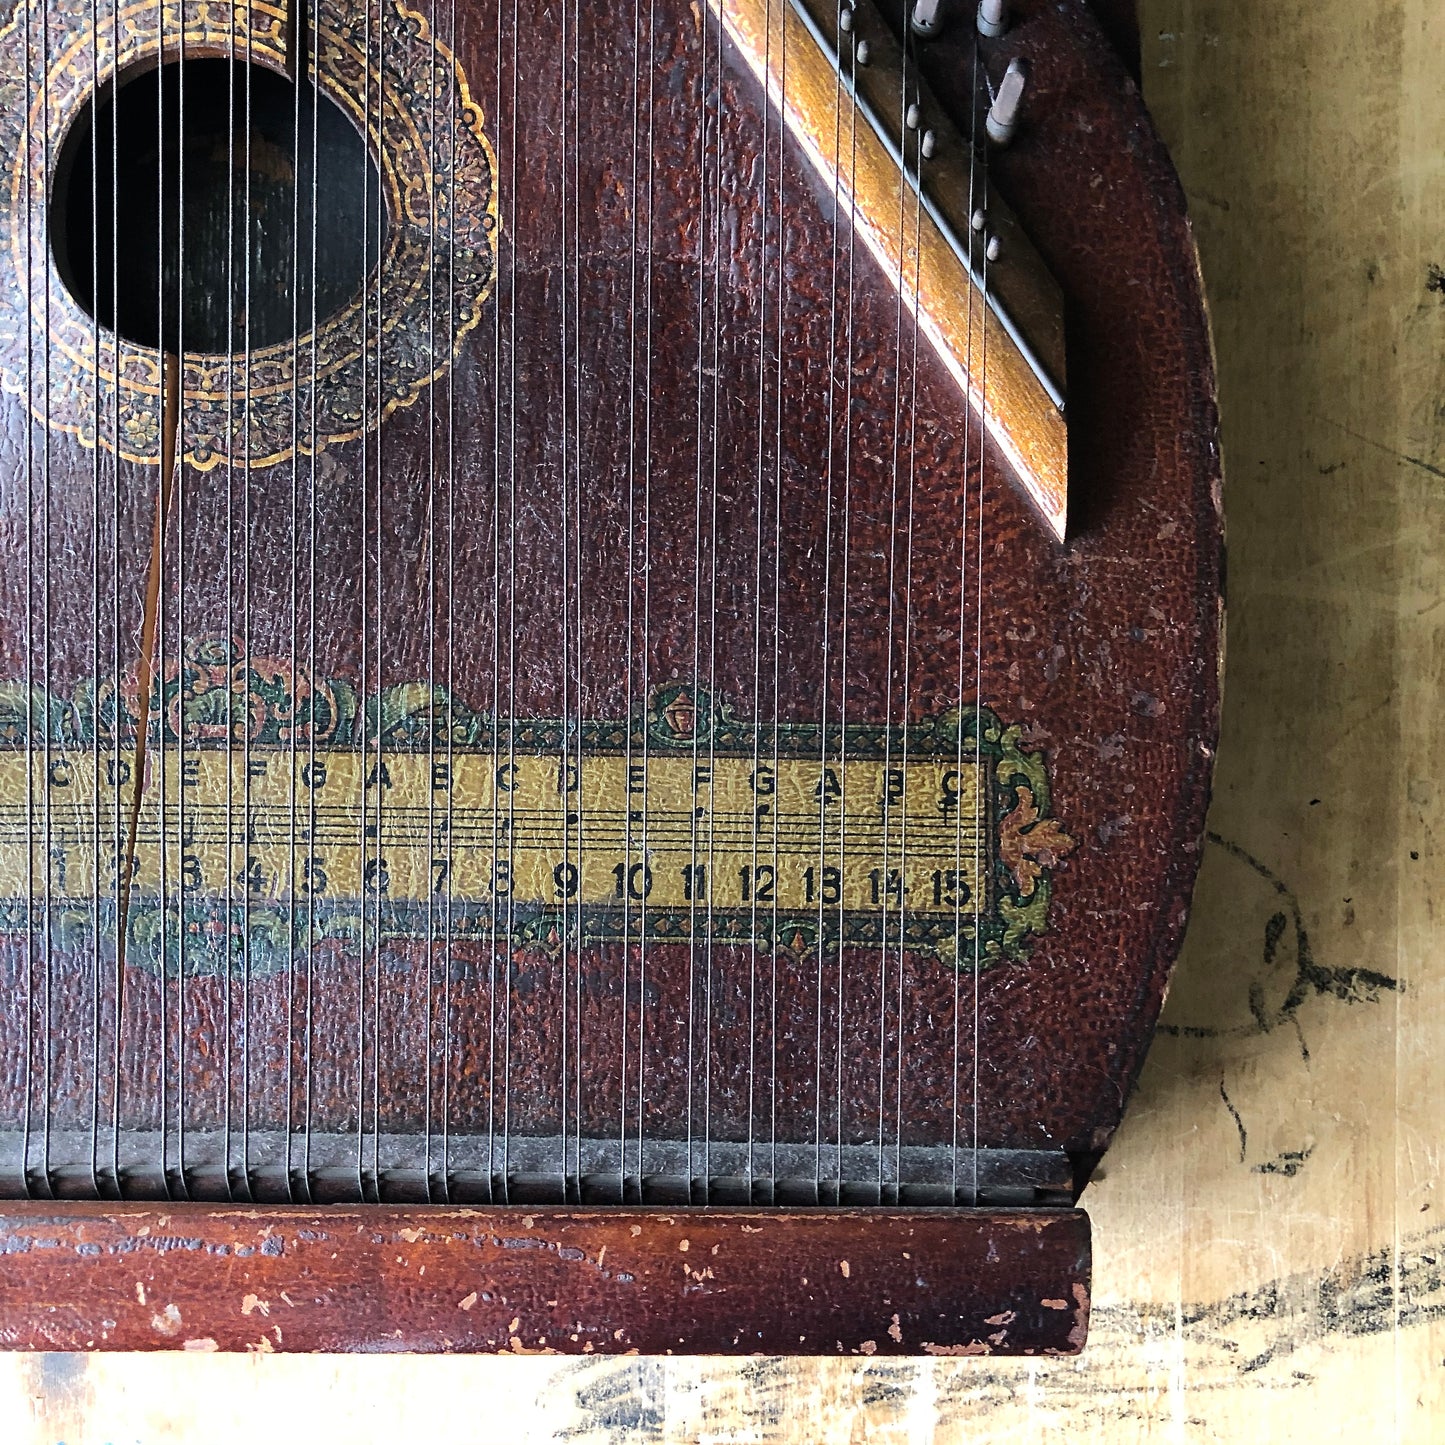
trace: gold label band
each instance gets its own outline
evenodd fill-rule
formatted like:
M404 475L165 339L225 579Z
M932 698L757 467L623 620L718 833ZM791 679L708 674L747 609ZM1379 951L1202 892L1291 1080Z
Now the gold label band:
M1020 955L1047 928L1052 870L1075 845L1052 816L1044 760L984 707L957 709L904 725L740 721L694 685L668 685L631 721L497 719L428 684L401 684L364 703L349 683L307 678L270 659L245 659L223 642L195 642L183 670L155 680L146 750L136 747L141 716L133 679L44 700L0 686L0 881L0 932L59 928L67 937L113 935L120 917L128 918L128 954L188 969L219 967L242 951L252 964L291 959L321 937L344 938L364 950L383 939L494 940L552 949L608 942L729 943L768 948L902 947L966 965ZM137 757L146 771L137 806Z

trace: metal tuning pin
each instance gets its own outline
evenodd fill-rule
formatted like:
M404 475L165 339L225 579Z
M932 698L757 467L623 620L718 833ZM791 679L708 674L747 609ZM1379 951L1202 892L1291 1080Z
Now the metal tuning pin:
M838 27L844 33L849 33L853 30L854 19L853 10L845 5L839 10Z
M980 0L977 12L977 29L983 37L992 39L1001 36L1007 28L1009 19L1008 0Z
M1002 252L1002 245L1000 239L997 235L989 235L985 247L985 256L990 263L998 261Z
M986 117L985 125L988 138L999 146L1007 145L1017 130L1027 76L1023 62L1015 57L1009 64Z
M931 38L937 35L942 27L944 6L944 0L916 0L911 12L910 25L915 34L922 38Z

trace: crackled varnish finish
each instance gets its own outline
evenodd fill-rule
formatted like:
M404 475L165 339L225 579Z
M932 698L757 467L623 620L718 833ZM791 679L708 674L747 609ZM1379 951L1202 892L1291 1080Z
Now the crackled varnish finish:
M164 533L159 681L146 699L135 677L158 471L142 417L119 451L84 435L73 394L20 397L7 350L0 628L9 749L43 758L42 794L134 750L143 718L170 767L211 767L239 708L247 749L290 776L320 755L363 792L368 770L501 754L588 723L625 789L632 745L687 759L698 722L768 756L842 722L972 753L988 838L969 946L889 931L889 886L810 935L812 905L715 900L735 925L698 954L695 907L634 908L631 843L620 844L617 909L498 908L495 841L471 844L493 879L442 903L431 857L380 870L360 803L332 868L372 913L359 932L299 898L309 840L261 839L255 887L245 838L219 842L224 891L175 918L140 887L125 946L116 944L115 880L69 856L64 879L40 866L49 913L9 884L0 949L0 1110L8 1191L103 1196L99 1203L12 1205L0 1273L0 1340L29 1346L734 1350L1071 1350L1083 1339L1088 1248L1080 1215L977 1210L782 1213L430 1212L423 1199L506 1196L497 1131L594 1151L579 1167L643 1178L667 1159L707 1185L702 1142L744 1153L753 1200L777 1148L876 1152L885 1204L908 1151L1021 1151L1063 1162L1065 1196L1108 1146L1153 1027L1196 870L1215 729L1221 555L1212 370L1192 245L1176 181L1125 68L1082 3L1022 3L1006 50L1033 63L1028 125L992 172L1064 290L1068 321L1070 538L1056 543L971 428L962 396L863 253L839 281L832 200L765 111L757 81L682 0L657 0L651 37L598 6L530 12L518 33L488 0L458 3L444 83L477 102L458 148L468 187L453 244L467 260L435 354L432 314L391 310L396 385L382 428L348 436L341 393L324 396L315 455L291 456L287 416L269 413L266 464L246 467L218 411L183 413L179 481ZM919 52L930 83L967 128L973 50L961 26ZM398 241L423 279L442 276L415 203ZM254 1199L347 1197L416 1201L414 1206L298 1210ZM230 1195L235 1206L109 1203L107 1193ZM99 1117L104 1143L59 1160ZM893 426L898 395L911 399L905 450ZM157 1143L156 1167L107 1172ZM848 360L831 353L840 299ZM227 387L214 366L191 389Z

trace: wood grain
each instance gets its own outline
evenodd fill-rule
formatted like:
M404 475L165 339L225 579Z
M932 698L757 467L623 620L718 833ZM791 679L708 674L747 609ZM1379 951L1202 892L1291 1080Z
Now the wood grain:
M74 1340L121 1350L440 1352L669 1355L905 1354L979 1356L1001 1353L1076 1354L1087 1336L1089 1229L1083 1212L1064 1210L816 1210L803 1214L740 1210L283 1208L30 1204L0 1210L0 1344L29 1347Z

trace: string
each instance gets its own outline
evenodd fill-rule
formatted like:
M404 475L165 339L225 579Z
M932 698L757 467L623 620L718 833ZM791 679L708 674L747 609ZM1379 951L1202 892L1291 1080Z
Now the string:
M569 450L568 325L569 170L568 153L575 144L571 129L567 60L570 7L564 2L560 8L559 70L560 170L559 238L561 286L560 291L559 420L562 571L560 621L561 659L561 716L558 789L563 838L562 874L557 881L557 891L563 898L560 938L560 991L562 1010L560 1034L560 1132L561 1178L568 1179L568 1077L571 1060L569 1050L569 977L572 967L565 880L572 863L572 829L567 774L570 751L569 729L572 718L569 592L573 585L569 506ZM580 867L574 892L581 895ZM580 955L575 964L580 977Z
M43 853L44 857L43 939L48 943L53 934L52 874L55 852L50 783L53 739L48 700L51 695L51 601L50 578L51 459L51 353L48 344L44 352L43 375L44 413L41 434L41 574L42 606L41 665L47 709L43 727L45 776ZM53 997L54 964L48 945L45 953L44 996L45 1038L44 1067L44 1144L41 1179L44 1197L55 1197L52 1169ZM50 38L48 9L42 7L42 53L45 61L42 76L42 174L51 175L50 116ZM46 264L41 323L48 339L51 320L51 267Z
M249 61L244 68L243 172L243 215L246 244L243 271L243 375L242 567L242 635L240 653L244 678L252 653L251 564L253 453L252 448L252 284L251 243L253 216L252 174L253 68ZM241 1198L249 1202L254 1198L251 1162L251 1079L252 901L250 843L253 835L252 762L253 731L247 699L242 734L242 826L240 846L242 865L240 884L242 915L241 949L242 955L242 1161ZM256 34L252 0L247 0L247 38Z
M778 124L777 190L778 236L776 264L778 276L775 369L777 391L774 444L772 623L774 641L772 687L773 701L771 774L775 780L779 777L780 699L782 631L781 561L782 549L783 425L785 406L785 377L783 359L785 340L787 271L786 258L786 215L784 191L786 125ZM770 967L769 1034L771 1051L770 1070L769 1166L767 1196L762 1202L773 1202L777 1177L778 1077L778 952L783 945L779 935L779 830L776 818L771 836L772 900ZM779 0L783 5L779 35L779 69L780 115L786 114L788 69L786 0Z
M900 899L897 966L897 1011L899 1038L896 1054L895 1133L894 1179L901 1190L903 1178L903 1082L905 1047L905 965L907 957L906 904L907 899L909 819L907 802L909 731L911 700L913 561L917 443L918 332L920 305L921 269L923 128L915 127L914 184L911 188L913 276L909 338L909 377L906 511L903 640L901 767L905 790L900 842L900 876L905 884ZM904 91L906 96L915 45L910 35L904 38ZM904 277L900 274L900 296L904 295ZM906 109L903 136L907 138Z
M692 654L691 674L695 688L701 683L703 484L706 370L705 365L708 209L706 188L708 178L707 135L709 28L704 10L700 31L700 66L697 121L698 209L697 248L696 469L694 483ZM686 893L688 907L687 1056L685 1111L685 1165L688 1203L697 1203L706 1198L706 1180L701 1198L696 1194L694 1150L694 1061L696 1028L698 931L700 893L698 869L698 813L694 805L691 825ZM700 754L702 696L694 697L700 711L692 729L691 752L692 797L696 805Z
M638 205L640 40L641 0L633 0L633 51L630 189L632 193L629 289L627 567L625 694L629 720L625 753L624 828L624 867L618 885L623 914L622 991L620 1022L620 1083L618 1143L619 1155L619 1201L626 1200L626 1175L629 964L632 942L632 898L634 878L641 878L641 865L633 864L633 814L631 788L633 773L633 730L630 716L635 707L634 674L635 619L634 612L636 537L636 510L637 260L639 241Z
M965 752L963 722L966 694L965 664L968 573L968 513L973 430L971 416L966 411L963 432L963 489L960 525L957 698L959 722L954 763L956 775L962 779ZM955 890L953 930L955 957L953 988L951 1150L951 1198L957 1202L959 1194L959 1143L961 1050L962 976L964 965L962 912L965 901L960 888ZM973 375L974 261L975 228L972 222L982 198L977 185L978 132L975 114L969 138L968 212L970 219L966 240L968 276L965 350L968 376ZM963 870L963 808L961 802L955 810L954 869L956 878ZM975 725L976 782L975 795L982 786L983 762L979 736ZM970 93L977 94L980 66L975 46ZM975 1119L972 1191L970 1202L977 1199L976 1123ZM977 1035L977 967L973 971L974 1039ZM980 430L979 487L975 502L981 512L982 435ZM982 883L974 871L975 888ZM970 1102L976 1102L976 1088Z
M884 1172L885 1148L885 1081L887 1070L887 1026L890 898L897 897L897 927L901 941L904 891L902 859L899 860L897 889L893 887L894 870L889 869L893 828L895 619L899 503L898 491L902 410L903 329L907 263L905 236L908 183L907 169L908 129L906 120L909 89L906 61L901 79L897 119L901 138L897 217L899 268L894 294L894 338L892 427L890 447L886 625L886 660L884 670L884 740L881 861L874 876L873 903L880 903L878 977L877 1185L880 1203L886 1200ZM906 693L903 699L906 726Z
M441 1203L451 1199L451 1089L452 1047L453 891L449 885L444 895L445 941L443 953L442 1135ZM445 840L443 859L448 879L452 872L455 759L455 661L454 610L450 585L448 589L445 646L446 703L445 718L446 771L449 783L446 795ZM447 136L447 200L446 204L448 325L447 356L456 354L455 251L457 152L456 87L448 87ZM447 582L455 577L455 390L453 378L448 371L445 396L447 502ZM456 53L456 2L448 0L448 50Z
M360 316L361 338L361 414L363 423L359 444L360 456L358 590L359 674L361 697L370 696L370 637L367 622L370 582L369 554L370 490L373 453L370 424L373 403L380 414L379 369L380 344L381 224L378 219L376 292L377 326L372 326L369 286L363 284ZM368 725L363 719L358 740L358 821L357 848L361 887L357 965L356 1066L356 1146L355 1165L357 1198L368 1199L365 1165L366 1113L366 1050L368 926L367 897L364 886L368 847L366 768L369 745ZM363 131L368 143L381 140L380 116L373 110L372 70L373 48L381 46L380 1L374 30L369 0L363 8ZM363 152L361 163L364 226L369 220L372 172ZM378 218L384 214L384 198L378 193ZM375 350L377 373L373 381L371 357ZM378 174L378 192L382 183Z
M166 954L167 888L165 725L163 713L156 717L157 849L160 944L158 964L159 1035L159 1159L162 1189L168 1201L172 1196L166 1146L169 1096L169 1040ZM165 640L164 582L168 507L159 499L156 506L155 548L145 607L148 622L153 610L153 636L142 635L140 665L138 669L142 732L149 732L151 699L156 677L164 678ZM163 0L157 0L157 39L156 136L159 171L157 178L156 209L157 250L156 261L156 326L158 359L163 374L169 361L166 343L166 294L164 270L165 232L165 22ZM167 389L163 383L157 395L158 435L173 438L172 419L166 407ZM146 771L139 763L145 757L146 740L138 738L136 791L140 798L146 785ZM167 472L164 444L157 490L162 497L170 482ZM138 843L133 825L129 849L134 859ZM133 809L133 824L140 806Z
M709 489L709 628L707 678L715 685L717 675L718 607L718 523L720 471L721 341L722 270L721 257L724 204L723 129L724 89L722 62L725 0L719 0L716 50L717 98L715 170L716 183L713 212L712 253L713 284L710 417L712 424ZM712 1181L713 984L716 966L713 891L712 884L715 874L715 807L707 810L707 833L705 887L706 909L704 970L705 990L704 1094L703 1203L709 1199ZM708 727L708 776L716 777L716 728Z
M97 718L92 724L90 744L91 778L91 855L94 875L91 915L91 1090L89 1178L92 1197L103 1198L99 1162L102 1033L101 990L103 908L98 875L101 849L101 732ZM92 399L96 444L91 453L91 674L92 712L101 695L101 458L104 422L101 403L102 354L100 340L100 307L98 303L91 318L91 352L94 378ZM89 199L93 229L99 218L99 106L93 102L89 111L90 168ZM90 0L90 81L92 97L99 95L99 0ZM93 243L90 261L90 296L99 298L100 248Z
M643 495L642 615L641 684L637 707L644 717L650 694L652 447L653 352L652 347L654 219L653 215L655 135L654 82L657 70L655 15L655 0L648 0L647 177L646 187L648 242L645 248L644 346ZM637 1057L638 1077L637 1106L637 1171L640 1198L641 1182L645 1172L644 1159L648 945L647 898L650 888L648 796L649 790L649 732L645 725L642 730L642 757L643 799L641 841L643 899L639 903L639 1015Z
M519 82L519 0L512 0L510 112L511 130L509 203L511 272L509 293L508 414L508 515L507 719L506 742L509 778L515 778L516 700L517 422L517 309L516 254L517 141ZM507 798L506 935L508 946L505 991L503 1160L502 1203L510 1203L511 1082L512 1042L512 971L510 961L510 940L515 936L514 889L511 866L515 820L515 791L510 791Z
M175 432L176 592L175 660L178 686L184 690L186 502L184 381L185 377L185 318L184 311L185 261L185 32L183 11L178 24L175 72L177 79L176 136L177 172L177 254L175 291L176 329L175 364L176 378L171 425ZM181 1199L188 1198L185 1155L186 1069L186 921L185 917L186 859L186 724L183 690L178 697L176 816L179 880L172 882L177 937L176 1082L177 1152L174 1190ZM168 919L172 913L165 900L163 883L161 918ZM163 878L166 870L163 821L161 830ZM163 955L160 985L164 994L166 973ZM166 719L163 712L157 723L163 739ZM162 795L164 799L164 751L162 747ZM159 607L164 618L164 587ZM162 1148L166 1139L163 1119Z
M829 302L829 335L827 353L827 449L825 467L823 560L822 619L818 698L820 779L828 763L828 720L832 630L833 513L837 455L837 376L838 314L841 164L835 164L830 189L831 204ZM823 1203L823 1098L824 968L827 951L827 851L828 795L820 788L818 795L818 846L814 890L817 901L815 1073L814 1088L814 1202ZM832 155L842 161L843 77L841 63L835 67L833 109L834 119ZM841 956L842 933L835 944Z
M752 711L756 723L752 731L753 826L750 831L750 862L743 883L743 900L749 905L752 946L749 951L747 1042L747 1111L746 1188L748 1203L754 1200L758 958L759 829L766 804L760 803L761 739L762 592L766 390L767 373L768 225L771 108L766 92L772 70L772 0L765 0L763 20L764 34L762 128L760 149L758 298L759 302L758 339L757 426L754 485L755 505L754 569L753 574Z
M437 385L428 388L427 411L427 588L426 620L427 632L427 849L423 883L426 893L426 1018L422 1048L424 1131L423 1175L426 1202L433 1202L433 1035L435 1011L435 896L447 882L444 874L438 878L434 861L436 834L436 712L435 703L437 638L436 515L437 469ZM438 209L436 160L429 169L427 200L429 220L427 286L428 374L437 372L436 286ZM431 0L428 9L429 54L428 134L435 147L437 134L437 5Z
M35 479L33 406L34 400L34 323L27 314L26 370L25 555L26 596L24 634L27 709L26 800L27 838L26 892L28 925L25 968L24 1093L20 1174L26 1198L33 1197L31 1166L34 1102L34 1049L37 955L44 949L35 927L35 770L29 742L36 725L33 625L34 597L34 504ZM32 135L27 126L24 153L25 179L25 257L27 302L34 277ZM27 4L25 19L24 87L27 113L33 113L32 18ZM42 709L38 722L48 730L48 717Z
M988 403L988 244L984 241L980 265L980 385L978 471L975 538L974 737L978 760L977 784L974 790L974 848L973 877L982 882L982 835L984 787L991 786L984 767L982 719L983 657L984 516L985 445ZM982 1048L980 983L982 968L981 886L975 890L973 952L972 1175L972 1200L978 1200L980 1157L980 1057ZM986 198L988 194L988 151L984 146L980 166L980 192Z
M317 247L319 167L320 71L320 10L314 3L306 12L314 27L310 46L312 91L311 101L312 245L309 268L311 309L310 340L308 482L308 714L305 727L308 742L307 777L307 836L309 857L315 857L317 830L316 768L317 678L317 469L318 445L317 397L318 385L318 304ZM307 940L304 1009L304 1104L302 1186L304 1200L311 1202L311 1157L313 1090L313 1061L312 1040L316 954L316 888L307 872L306 903ZM364 229L366 212L363 200L362 225ZM363 175L370 176L363 158ZM363 265L367 249L362 243Z
M373 446L375 485L374 512L374 564L375 626L371 696L375 699L374 811L369 831L375 840L375 854L364 864L362 882L363 900L370 898L373 916L372 951L374 977L371 1004L371 1168L368 1182L372 1198L381 1200L382 1074L382 979L384 946L382 888L384 873L385 726L381 704L385 679L384 624L385 606L382 540L386 533L384 434L378 425ZM376 272L376 423L384 415L386 391L385 370L387 336L384 304L383 263ZM378 0L376 39L378 50L377 83L377 135L385 137L387 27L383 0ZM370 808L365 775L363 779L364 812ZM382 247L382 221L378 210L378 255Z
M290 736L286 738L288 819L287 856L287 933L284 1084L286 1103L284 1150L286 1200L296 1202L293 1148L295 1140L295 1028L297 993L298 911L298 767L297 734L301 679L298 666L300 505L301 441L301 388L300 341L303 281L301 256L302 204L302 95L307 63L304 0L286 0L286 67L292 82L290 351L289 440L290 565L289 570L289 661L293 690Z
M581 98L582 77L580 31L582 7L578 0L573 10L573 50L572 54L574 162L572 234L574 238L573 267L574 426L576 433L573 455L575 490L573 575L575 591L576 689L575 765L577 772L577 887L575 920L576 958L575 997L575 1087L576 1123L574 1192L580 1200L582 1168L583 973L581 953L584 917L584 898L581 882L585 875L585 799L581 786L584 742L582 732L583 708L584 634L583 537L584 497L582 467L582 355L581 256L580 233L582 210L580 159L582 117L586 114Z
M855 330L856 193L858 107L855 99L849 106L849 218L847 252L847 345L845 359L843 417L844 430L841 607L839 650L838 770L840 791L837 807L838 827L838 865L840 879L847 877L847 838L845 822L848 804L848 741L849 643L853 461L853 394ZM846 990L845 952L846 926L846 895L840 886L837 907L838 938L835 1103L837 1146L837 1202L842 1202L844 1177L844 1098ZM856 97L856 46L849 56L849 97Z
M236 11L234 4L228 11L226 134L226 354L226 402L228 421L225 438L226 499L225 504L225 644L229 663L234 645L234 594L231 580L234 576L235 400L236 339L235 214L236 165ZM233 888L234 860L234 737L236 721L234 673L227 672L225 708L225 815L222 1003L224 1024L221 1037L223 1084L222 1109L223 1155L222 1160L223 1184L228 1202L235 1199L231 1168L232 1103L233 973L235 926Z
M511 228L506 227L497 250L493 348L493 437L491 565L493 583L490 718L500 719L501 617L501 483L503 432L502 422L503 256L511 242ZM488 1199L494 1201L496 1189L495 1140L496 1093L496 987L498 952L499 899L493 887L490 892L490 919L487 1004L488 1008ZM504 66L503 27L497 26L496 99L498 172L500 176L503 122L505 117L503 82ZM491 854L494 870L499 848L500 805L494 791L491 813ZM494 722L493 748L500 746ZM514 0L512 15L515 29L516 8ZM508 274L508 288L514 279Z
M112 858L115 868L112 914L116 929L114 961L114 1027L111 1052L111 1138L110 1177L114 1197L120 1198L123 1193L120 1168L121 1068L121 1038L124 1024L125 966L123 895L128 885L129 860L124 852L122 759L124 701L121 686L121 568L120 367L120 343L118 332L114 334L115 379L112 410L112 523L111 556L112 567L111 654L110 676L113 684L111 769L115 780ZM111 214L113 234L118 211L119 120L117 104L110 105ZM118 248L113 244L111 254L111 284L112 322L116 320L119 292ZM111 11L111 54L119 54L119 0L113 0ZM132 787L139 787L138 780L132 778Z

